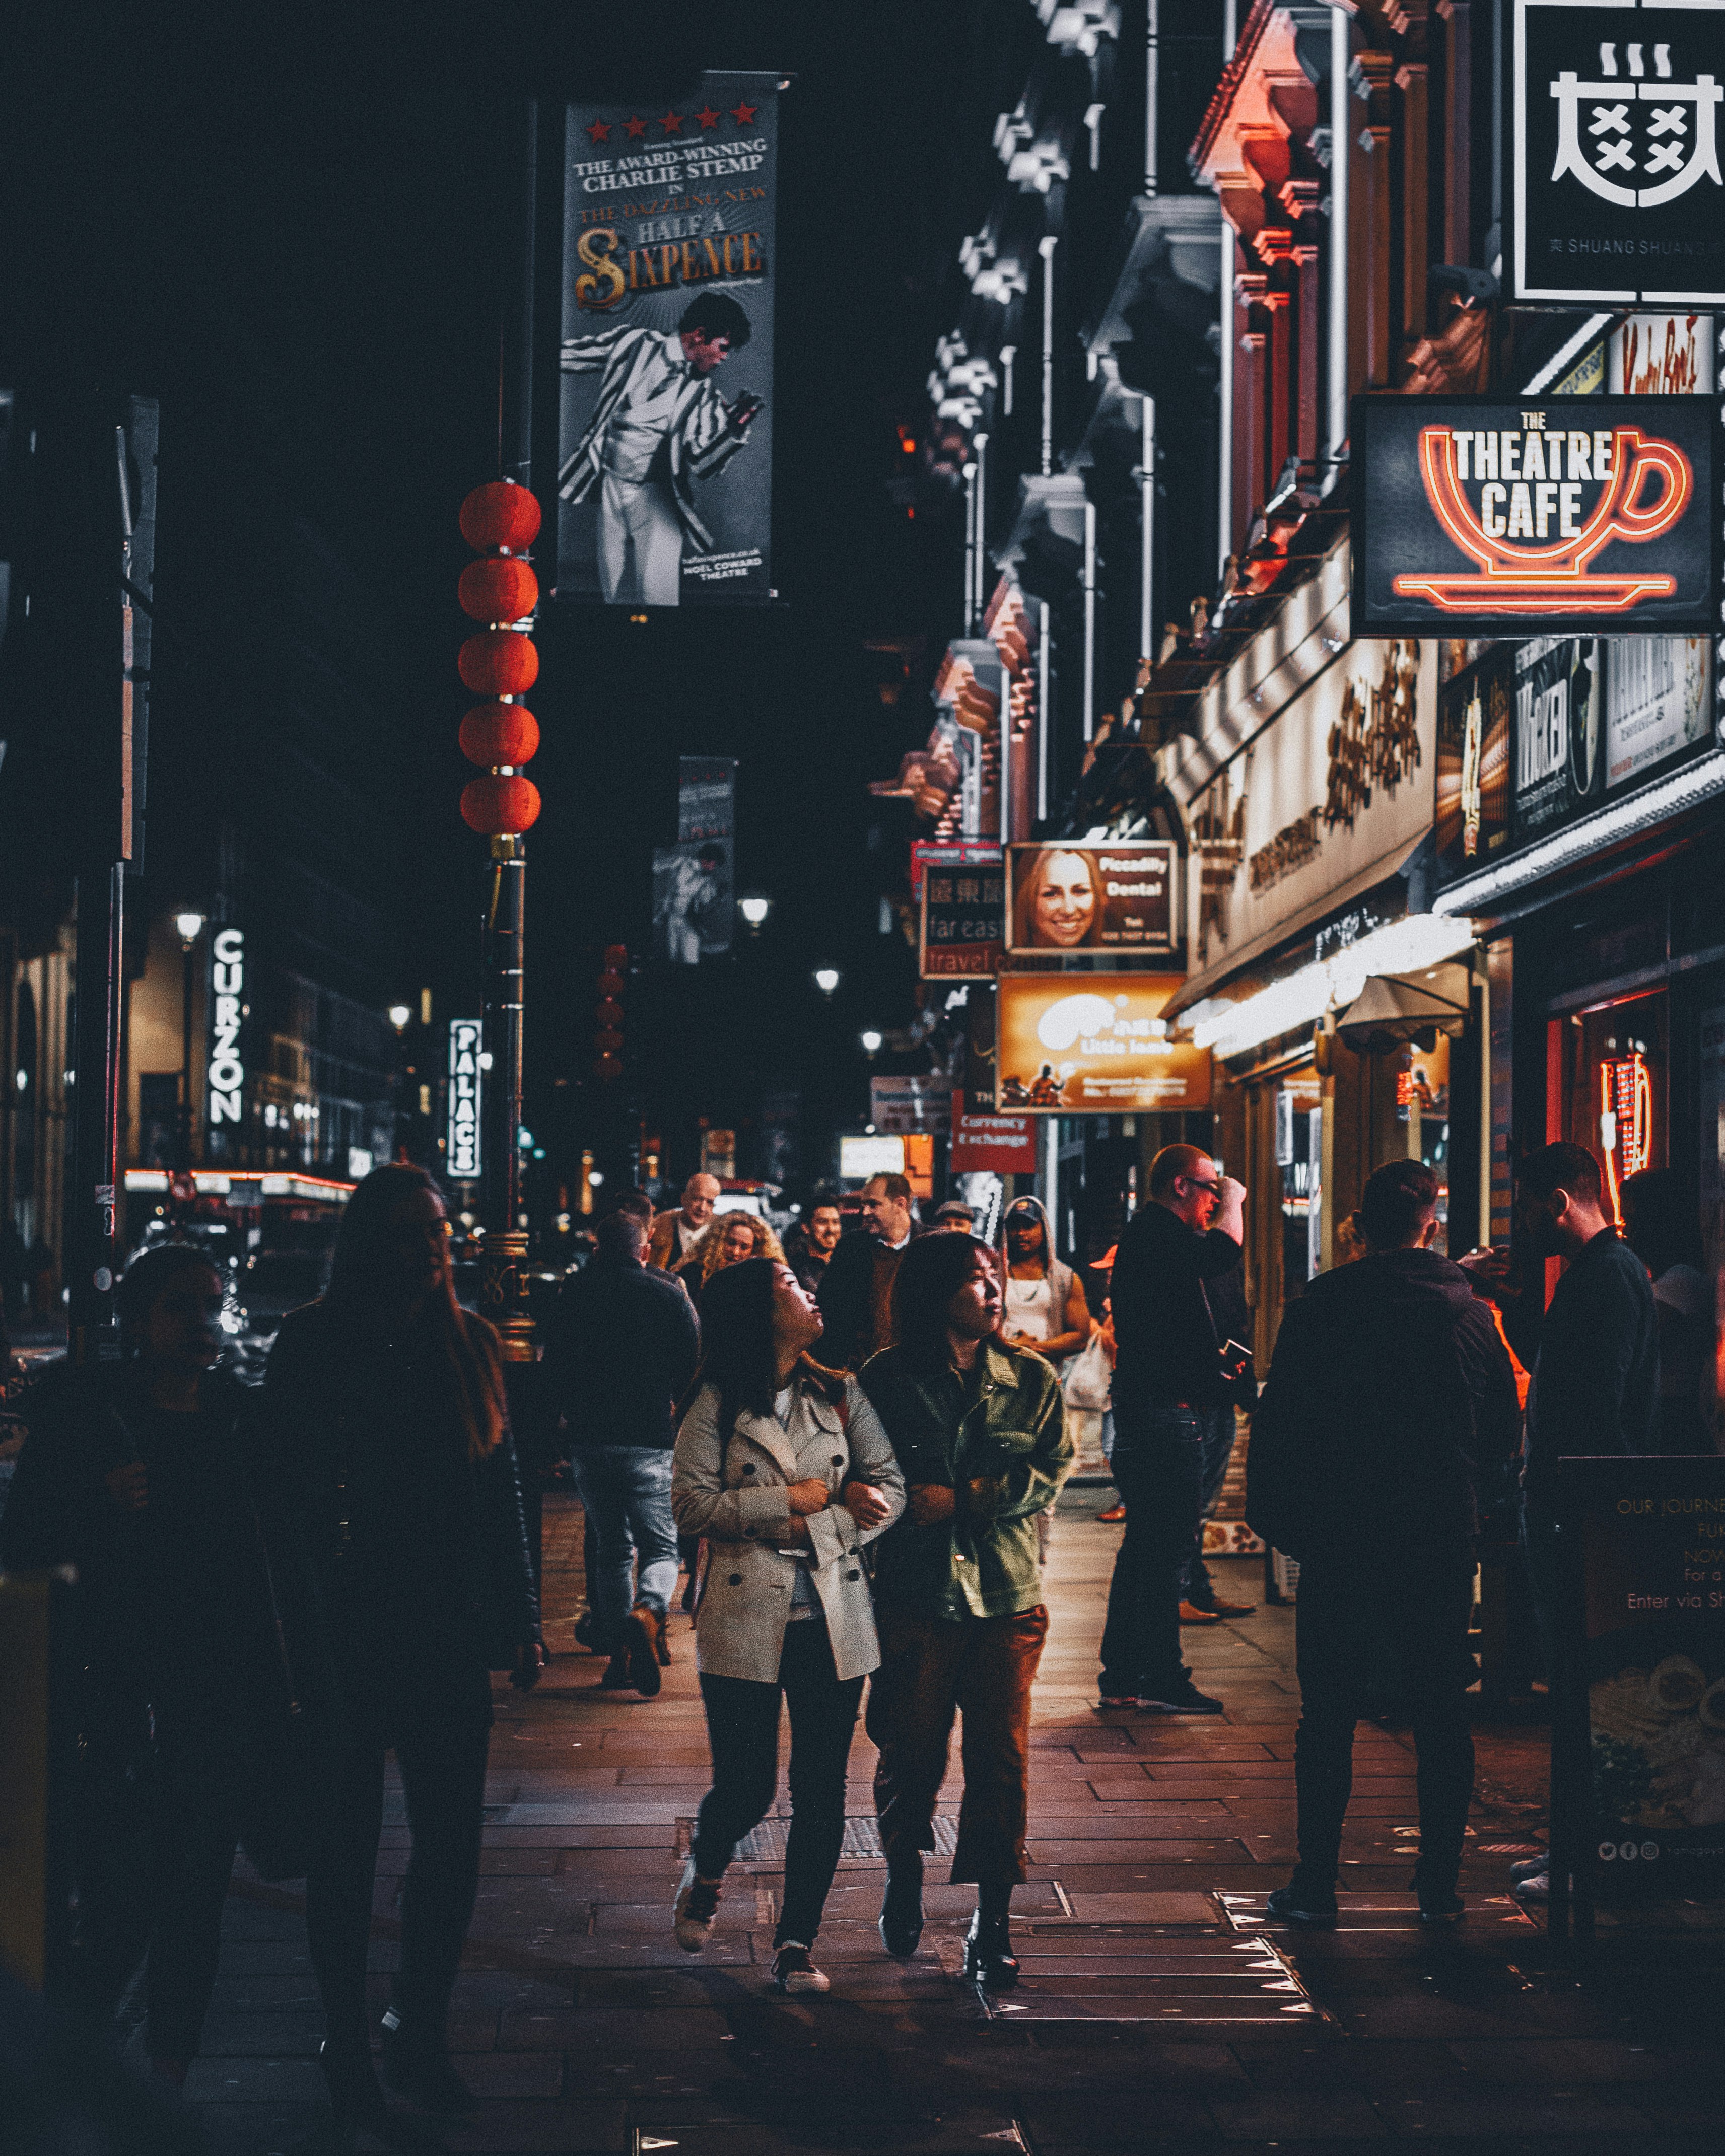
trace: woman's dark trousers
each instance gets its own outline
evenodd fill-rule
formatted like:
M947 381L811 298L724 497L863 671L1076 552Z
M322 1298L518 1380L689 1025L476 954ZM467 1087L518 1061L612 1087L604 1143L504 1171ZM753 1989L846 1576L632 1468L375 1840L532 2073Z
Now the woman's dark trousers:
M400 1967L394 1987L394 2005L413 2041L440 2047L452 1990L477 1891L490 1715L488 1680L481 1670L434 1697L420 1696L389 1718L413 1843L401 1900ZM384 1789L384 1747L358 1743L339 1750L333 1762L332 1820L307 1882L307 1937L332 2049L352 2051L367 2047L367 1972Z
M786 1846L783 1912L774 1942L814 1945L843 1845L848 1757L865 1680L837 1678L825 1622L817 1617L788 1623L776 1684L704 1673L700 1679L712 1758L713 1782L700 1808L692 1850L696 1871L703 1878L717 1879L729 1865L737 1843L768 1815L776 1793L781 1695L789 1712L791 1739L788 1778L793 1813Z

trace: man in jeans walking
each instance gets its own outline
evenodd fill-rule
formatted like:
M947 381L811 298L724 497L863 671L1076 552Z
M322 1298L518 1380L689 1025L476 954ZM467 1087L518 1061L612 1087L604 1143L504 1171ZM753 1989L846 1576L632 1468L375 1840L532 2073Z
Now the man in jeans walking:
M593 1645L612 1657L601 1687L657 1694L666 1619L678 1573L678 1546L670 1502L675 1405L692 1379L699 1343L696 1318L682 1286L644 1264L648 1228L638 1214L619 1210L598 1222L593 1260L562 1288L550 1327L545 1366L549 1397L567 1424L575 1478L597 1541L595 1564L587 1585L593 1620Z
M1230 1378L1204 1286L1236 1264L1243 1240L1243 1185L1220 1174L1214 1162L1194 1146L1175 1145L1158 1152L1150 1167L1149 1201L1130 1221L1119 1242L1110 1286L1117 1355L1112 1389L1115 1428L1111 1473L1127 1510L1126 1532L1116 1560L1101 1646L1101 1705L1106 1709L1137 1707L1161 1713L1219 1714L1224 1706L1194 1686L1180 1653L1180 1604L1202 1507L1205 1430L1227 1400Z

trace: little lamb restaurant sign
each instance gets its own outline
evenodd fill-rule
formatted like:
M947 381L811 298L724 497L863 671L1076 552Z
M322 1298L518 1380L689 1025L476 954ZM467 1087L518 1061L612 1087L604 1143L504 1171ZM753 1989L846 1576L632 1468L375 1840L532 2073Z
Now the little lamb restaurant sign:
M1725 98L1725 0L1514 0L1505 159L1510 185L1511 229L1507 266L1511 297L1528 302L1615 305L1641 300L1705 308L1725 300L1725 182L1719 155L1720 107Z

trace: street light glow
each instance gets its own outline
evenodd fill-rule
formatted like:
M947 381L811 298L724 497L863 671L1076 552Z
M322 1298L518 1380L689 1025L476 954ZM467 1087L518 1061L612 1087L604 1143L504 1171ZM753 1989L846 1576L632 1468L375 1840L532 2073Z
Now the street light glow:
M771 901L766 896L751 896L743 898L740 902L739 909L746 923L751 931L757 931L763 924L770 911Z
M871 1029L864 1030L860 1036L861 1044L866 1054L872 1056L881 1048L884 1036L878 1031Z
M840 975L838 970L831 968L821 968L814 971L814 980L824 996L831 997L839 983Z
M205 917L198 912L187 911L177 914L175 926L183 944L188 947L196 942L205 925Z
M398 1034L403 1032L412 1015L411 1008L404 1004L397 1004L388 1008L388 1015L390 1024Z

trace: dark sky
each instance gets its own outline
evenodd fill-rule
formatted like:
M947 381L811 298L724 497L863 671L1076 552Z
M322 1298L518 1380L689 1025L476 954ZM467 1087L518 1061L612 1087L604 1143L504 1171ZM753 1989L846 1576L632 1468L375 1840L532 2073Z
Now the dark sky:
M628 624L596 609L554 611L542 629L542 818L531 840L530 1114L551 1116L552 1078L583 1075L596 948L642 924L650 845L673 834L676 755L721 752L741 758L741 881L776 899L768 937L734 968L652 989L654 1036L696 1088L665 1111L738 1115L762 1079L862 1090L855 1030L909 1015L910 957L879 937L865 780L887 773L927 726L926 702L880 703L866 639L951 633L958 568L951 528L907 521L886 497L900 419L915 424L942 302L930 271L955 244L954 145L986 121L990 28L1012 0L868 0L868 5L504 8L421 4L315 8L290 3L263 9L136 6L36 11L9 32L3 215L30 349L101 359L140 388L165 388L164 441L172 446L172 392L242 381L273 477L267 501L246 465L163 478L163 510L240 567L260 520L293 511L315 518L357 570L386 679L382 739L357 743L401 867L404 990L433 983L444 1014L474 998L480 844L459 825L455 578L466 556L454 521L464 491L495 471L498 321L518 275L518 119L526 97L670 95L701 67L778 69L796 78L782 105L775 497L778 608ZM848 974L838 1008L815 1005L807 969L829 958Z

